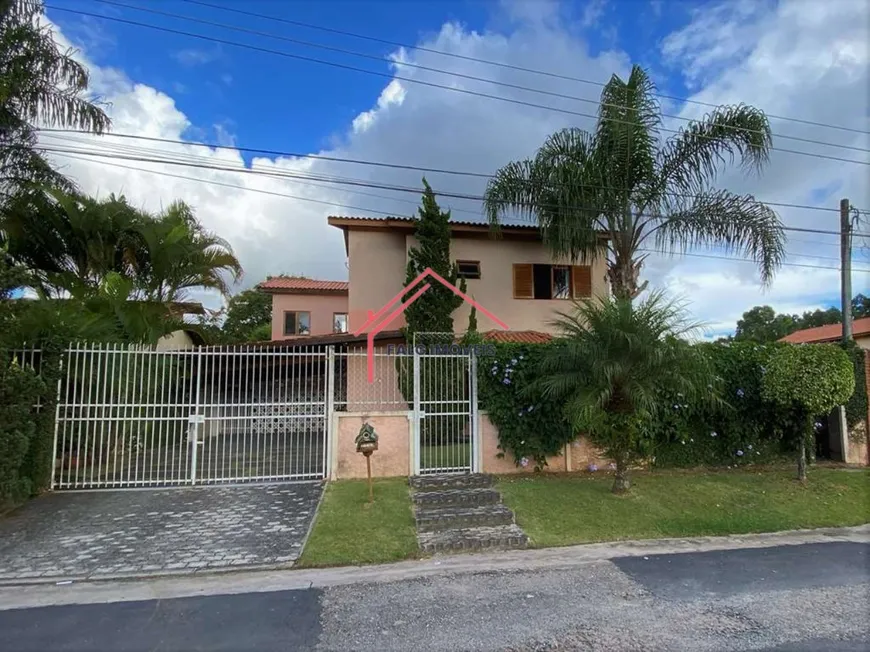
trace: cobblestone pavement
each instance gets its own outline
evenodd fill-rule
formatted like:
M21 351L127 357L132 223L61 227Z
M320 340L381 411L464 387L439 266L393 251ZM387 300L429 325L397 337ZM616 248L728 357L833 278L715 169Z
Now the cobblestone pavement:
M255 566L289 565L298 558L323 488L319 483L54 493L35 499L0 520L0 581L94 578L240 569Z

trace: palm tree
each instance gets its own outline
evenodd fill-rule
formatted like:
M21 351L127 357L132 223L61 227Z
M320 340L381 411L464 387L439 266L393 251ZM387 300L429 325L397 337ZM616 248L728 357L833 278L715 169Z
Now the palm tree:
M629 468L633 462L651 456L654 443L651 427L662 411L669 408L659 399L663 392L683 396L687 402L716 400L710 383L714 375L705 356L681 338L692 333L698 326L688 322L681 306L665 299L661 292L655 291L635 306L627 297L610 297L578 303L572 313L561 313L555 323L562 334L541 361L539 383L545 394L565 403L565 415L575 429L585 434L615 462L616 469L613 493L622 493L630 489Z
M749 255L759 266L762 282L768 284L783 258L785 240L781 223L774 211L750 195L740 195L712 186L723 164L736 159L746 171L760 171L767 161L772 139L768 120L761 110L745 105L719 107L700 120L691 122L663 142L661 138L662 118L653 83L642 68L634 66L626 82L615 74L603 89L596 129L593 133L570 127L550 135L532 159L512 162L498 170L486 188L484 206L488 220L496 229L503 218L513 215L536 219L554 256L572 259L597 255L601 247L608 249L608 279L615 296L634 298L646 287L638 281L645 255L644 245L669 252L696 246L722 246L726 251ZM605 244L600 234L609 236Z
M87 69L74 59L72 50L61 51L54 40L50 26L37 22L44 12L42 0L0 0L0 207L8 199L36 184L46 184L68 190L72 190L72 184L53 169L36 149L36 124L46 127L65 127L101 133L109 128L110 120L100 107L85 96L89 80Z
M185 298L187 290L195 288L216 290L226 297L230 292L230 284L227 277L236 282L242 275L241 265L228 242L205 229L196 218L192 209L183 202L179 201L173 203L162 213L144 222L138 233L145 245L146 253L138 271L140 288L148 299L161 302L181 301Z

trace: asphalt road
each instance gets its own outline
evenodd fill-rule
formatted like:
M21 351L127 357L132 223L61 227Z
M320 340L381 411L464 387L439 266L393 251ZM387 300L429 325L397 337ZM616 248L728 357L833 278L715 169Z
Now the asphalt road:
M503 650L517 652L552 650L605 651L666 651L864 652L870 648L870 543L841 542L768 548L629 557L590 563L567 569L456 574L386 583L347 585L316 589L0 610L0 651L48 651L114 652L216 650L294 651L299 650Z

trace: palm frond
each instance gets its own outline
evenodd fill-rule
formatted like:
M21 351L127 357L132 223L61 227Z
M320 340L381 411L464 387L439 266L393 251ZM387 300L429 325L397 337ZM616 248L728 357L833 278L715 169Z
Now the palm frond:
M749 195L737 195L723 190L697 195L686 201L684 207L671 213L655 227L653 231L657 248L663 248L669 251L684 251L695 246L721 247L727 252L749 256L758 265L762 282L767 285L771 282L776 271L783 262L786 238L782 223L774 210Z

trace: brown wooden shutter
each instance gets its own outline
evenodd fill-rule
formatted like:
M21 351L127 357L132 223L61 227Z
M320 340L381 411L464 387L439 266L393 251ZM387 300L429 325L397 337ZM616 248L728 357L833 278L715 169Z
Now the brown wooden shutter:
M583 298L592 296L592 285L591 266L572 266L572 274L573 298Z
M513 288L514 298L521 299L534 299L533 264L513 264Z

